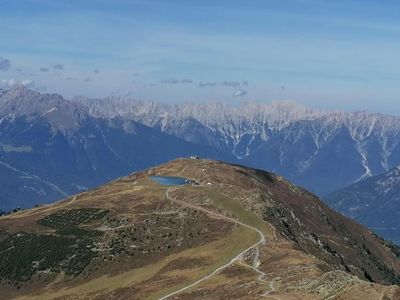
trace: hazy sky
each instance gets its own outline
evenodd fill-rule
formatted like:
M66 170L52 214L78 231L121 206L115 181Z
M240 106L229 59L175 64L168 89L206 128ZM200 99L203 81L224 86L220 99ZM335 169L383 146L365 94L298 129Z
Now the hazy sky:
M171 102L192 101L253 101L291 100L315 107L351 110L369 110L400 114L400 2L383 0L273 0L229 0L128 0L124 1L68 0L0 0L0 83L3 87L20 82L42 91L57 92L69 97L78 94L90 96L127 95L137 98Z

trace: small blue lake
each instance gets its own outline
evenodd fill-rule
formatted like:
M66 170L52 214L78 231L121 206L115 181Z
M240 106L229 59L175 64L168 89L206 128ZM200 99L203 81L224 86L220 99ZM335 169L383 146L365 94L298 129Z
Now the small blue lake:
M173 186L176 185L184 185L188 183L186 178L178 177L159 176L151 176L150 178L154 181L161 185Z

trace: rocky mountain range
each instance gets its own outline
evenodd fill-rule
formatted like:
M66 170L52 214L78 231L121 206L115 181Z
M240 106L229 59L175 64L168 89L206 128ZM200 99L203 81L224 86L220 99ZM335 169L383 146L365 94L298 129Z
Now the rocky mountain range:
M37 204L49 203L75 193L101 184L134 171L181 156L189 156L195 153L202 156L226 159L235 158L206 145L195 145L184 140L159 131L132 120L115 117L109 119L93 117L85 105L64 99L59 95L38 93L21 86L17 86L0 94L0 176L1 180L0 197L0 210L7 210L19 207L30 207Z
M270 104L245 103L238 107L222 103L188 103L180 105L169 105L150 102L130 101L109 98L105 99L89 99L79 98L80 102L86 105L92 115L108 118L118 116L136 121L156 129L196 144L207 145L234 156L243 164L276 172L320 195L326 194L355 182L386 171L400 163L400 117L366 112L357 112L353 113L337 111L333 112L311 109L289 102L278 102Z
M276 172L320 195L324 195L374 175L380 174L400 164L400 117L364 112L334 112L311 109L289 102L280 102L269 104L247 103L237 106L221 103L189 103L177 105L121 99L113 97L94 99L79 97L68 100L57 94L39 94L20 85L0 92L0 176L5 178L0 196L0 208L9 209L18 206L28 207L36 203L48 202L140 169L180 156L196 155L244 164Z
M400 243L400 230L399 226L400 214L400 167L396 167L385 173L380 175L374 176L363 181L356 183L332 193L325 197L327 203L340 212L348 216L369 227L380 235L397 243Z

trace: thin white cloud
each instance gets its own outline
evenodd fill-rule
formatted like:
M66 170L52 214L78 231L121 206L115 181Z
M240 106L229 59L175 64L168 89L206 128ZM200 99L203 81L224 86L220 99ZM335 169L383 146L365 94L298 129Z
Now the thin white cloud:
M223 86L236 87L240 86L240 82L234 81L224 81L220 84Z
M4 87L11 87L16 84L17 84L17 81L13 78L9 78L11 79L5 79L1 80L1 86Z
M54 64L53 67L54 70L59 70L60 71L64 70L64 65L62 64Z
M199 86L202 87L211 87L216 86L217 83L215 82L199 82Z
M231 95L234 97L241 97L246 95L247 93L247 91L242 89L240 89L236 91Z
M24 81L23 79L20 83L25 86L27 87L31 87L35 86L35 82L34 81L29 79L25 79Z
M179 83L179 80L175 78L169 78L162 80L159 82L166 84L175 84Z
M16 85L21 84L29 88L31 88L35 86L35 82L33 80L27 79L18 80L14 78L9 78L11 79L5 79L1 80L0 85L3 87L12 87Z
M160 81L160 83L167 84L172 84L187 83L191 83L195 82L193 80L189 78L185 78L181 80L177 79L178 78L170 77L172 78L167 78Z

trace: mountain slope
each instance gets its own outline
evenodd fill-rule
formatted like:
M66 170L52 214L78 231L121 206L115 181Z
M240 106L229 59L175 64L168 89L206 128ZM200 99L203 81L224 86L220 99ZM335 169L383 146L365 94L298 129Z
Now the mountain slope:
M400 266L399 249L377 238L363 227L331 210L310 193L293 185L281 177L267 172L210 160L180 159L126 177L51 205L32 209L0 217L0 271L2 296L6 299L22 295L26 299L73 299L77 297L95 299L202 299L206 298L255 299L269 296L276 299L323 299L335 297L335 299L398 299L400 292L399 286L385 286L399 282ZM190 179L195 185L159 185L152 176L172 176Z
M400 168L397 167L385 173L348 186L325 197L328 204L342 213L350 217L367 226L385 238L400 244L400 236L398 222L400 215Z
M0 209L6 210L18 207L30 207L36 204L48 203L127 174L180 156L188 156L196 154L206 157L234 160L233 156L224 154L214 148L190 143L176 137L161 132L132 120L125 120L118 117L110 119L95 118L88 113L85 106L64 99L58 95L42 94L29 90L22 86L18 86L3 93L0 97L0 176L7 179L2 181L0 191Z

